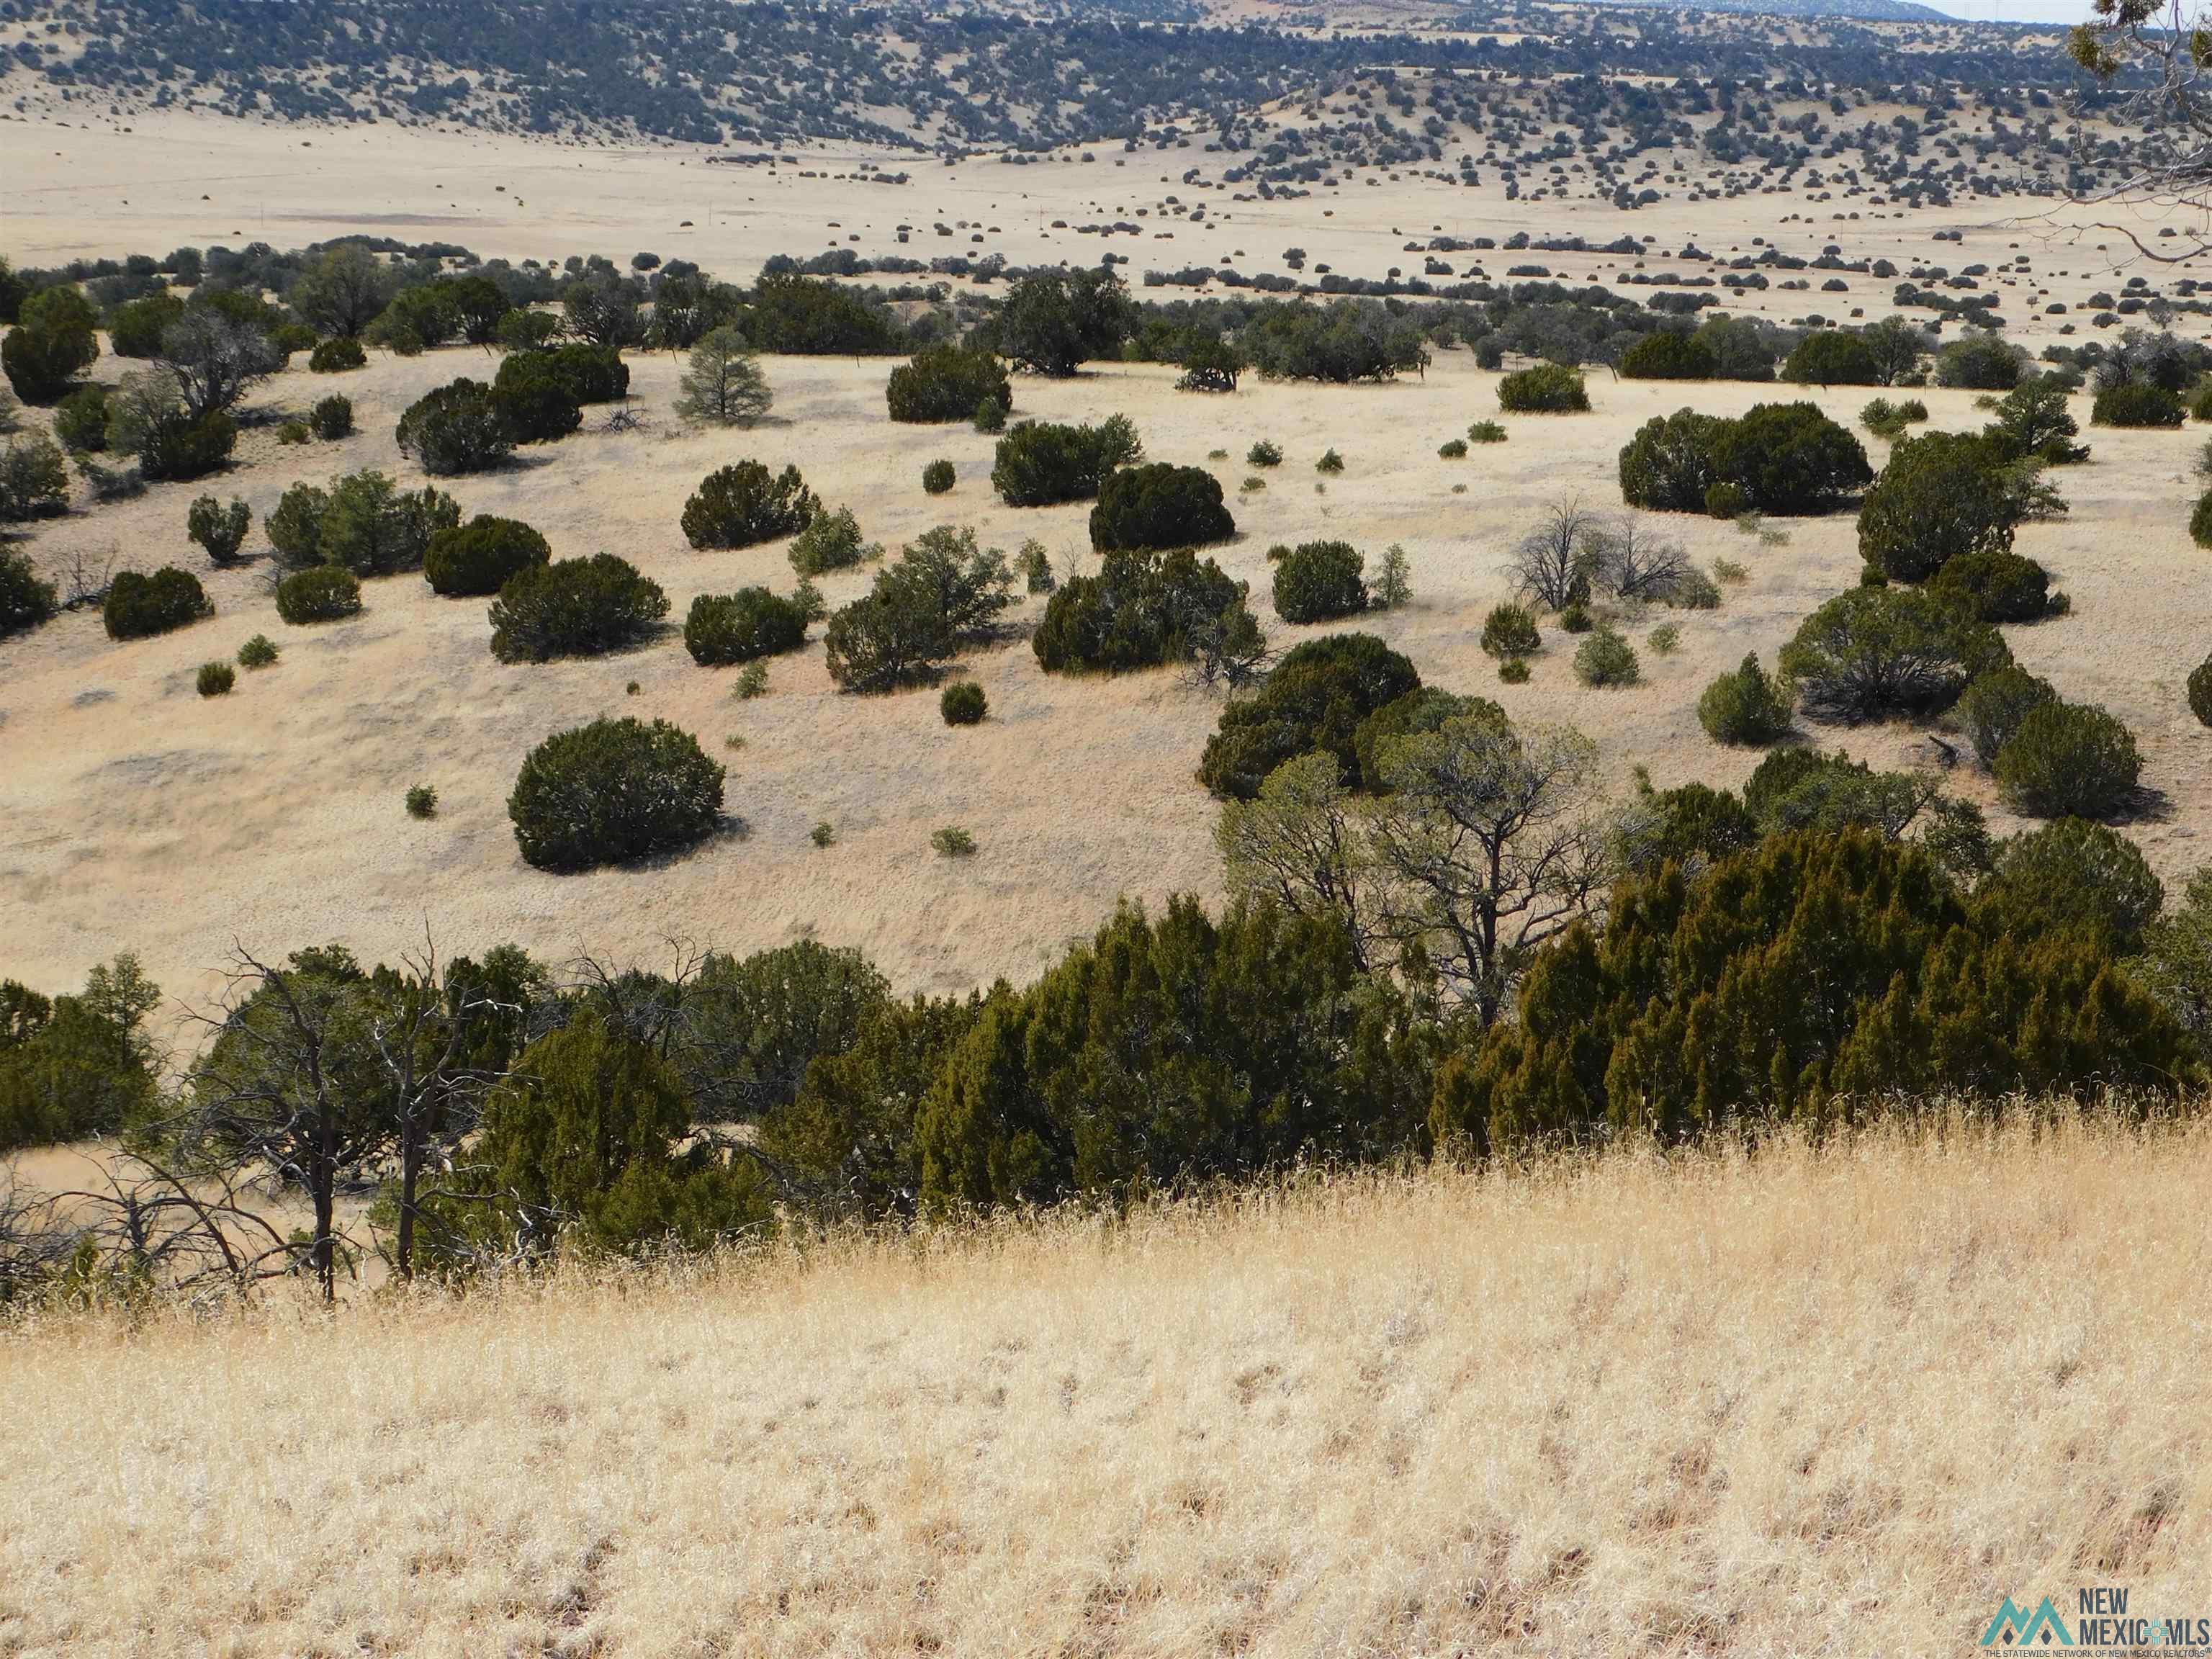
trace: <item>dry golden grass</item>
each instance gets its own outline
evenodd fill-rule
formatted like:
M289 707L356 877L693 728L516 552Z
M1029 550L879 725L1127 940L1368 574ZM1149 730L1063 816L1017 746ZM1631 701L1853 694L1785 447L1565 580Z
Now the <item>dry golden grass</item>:
M15 1655L976 1654L1960 1653L2002 1600L2123 1583L2147 1609L2197 1607L2212 1548L2212 1369L2203 1364L2212 1248L2198 1206L2212 1172L2212 1127L2139 1131L2091 1125L1880 1134L1834 1148L1558 1164L1531 1172L1339 1180L1114 1224L1066 1218L678 1272L574 1277L461 1300L380 1298L322 1318L278 1309L207 1324L64 1317L0 1335L12 1455L0 1467L0 1650Z

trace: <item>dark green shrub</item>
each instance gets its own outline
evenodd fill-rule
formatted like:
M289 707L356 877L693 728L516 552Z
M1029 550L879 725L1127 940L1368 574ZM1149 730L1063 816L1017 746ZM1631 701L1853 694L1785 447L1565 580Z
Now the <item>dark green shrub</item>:
M311 433L307 422L297 419L288 419L279 424L276 433L277 441L280 445L288 447L303 445L310 441Z
M1810 403L1757 404L1740 418L1725 422L1715 436L1713 452L1716 476L1741 485L1752 507L1765 513L1796 516L1833 510L1849 493L1871 482L1873 472L1860 441Z
M395 432L399 448L433 476L455 476L489 471L506 463L516 441L507 414L488 386L462 378L424 395L404 411Z
M928 675L965 641L987 635L999 614L1012 603L1012 576L1000 550L979 548L973 531L939 526L908 544L896 562L878 574L870 593L836 611L825 629L825 660L833 680L849 691L882 691Z
M1089 518L1091 545L1100 551L1201 545L1226 540L1236 533L1235 521L1224 505L1220 483L1203 469L1156 463L1117 470L1102 480L1098 500Z
M1993 770L2005 803L2017 811L2035 817L2094 818L2106 817L2125 807L2138 785L2142 763L2133 737L2124 724L2100 707L2068 704L2054 700L2031 709L1997 754Z
M971 681L960 681L946 686L941 693L939 701L941 718L947 726L968 726L981 723L988 711L988 699L981 686Z
M1978 331L1945 346L1937 353L1934 379L1940 386L1991 392L2009 392L2020 384L2024 354L1993 333Z
M313 348L310 355L308 367L312 372L321 374L341 373L364 368L367 361L365 350L358 338L341 336L323 340Z
M1283 453L1279 447L1271 441L1256 441L1248 450L1247 463L1256 467L1269 468L1280 465L1283 459Z
M1954 701L1972 677L2009 663L2009 652L1995 629L1968 617L1950 599L1919 589L1860 587L1830 600L1808 618L1780 653L1780 668L1797 684L1805 706L1816 718L1855 721L1940 709Z
M1975 890L1971 904L1976 921L1986 933L2033 940L2069 927L2088 930L2114 955L2130 955L2139 950L2145 930L2158 915L2164 898L2163 886L2132 841L2106 825L2069 817L2040 826L2003 842L1991 874Z
M1094 427L1024 421L1017 424L998 442L991 479L995 490L1012 507L1035 507L1096 497L1103 477L1116 468L1140 461L1144 446L1125 416L1113 416Z
M1594 620L1585 604L1579 600L1570 602L1559 614L1559 622L1562 631L1577 635L1586 635L1591 631L1595 624Z
M1363 579L1364 556L1348 543L1333 540L1311 542L1270 550L1268 557L1274 565L1273 605L1278 616L1294 624L1311 623L1357 614L1367 609L1369 597Z
M1507 603L1494 606L1486 615L1480 637L1481 650L1495 658L1511 659L1534 653L1540 647L1540 640L1533 610L1517 604Z
M1518 657L1507 657L1499 663L1498 678L1504 683L1516 684L1526 684L1530 677L1530 670L1525 659Z
M988 398L1005 410L1012 408L1011 387L1004 364L990 352L938 345L916 353L908 363L892 370L886 389L889 416L895 422L932 423L970 419L980 403Z
M625 561L604 551L592 556L528 566L508 577L489 608L492 653L501 662L542 662L564 657L593 655L632 647L650 636L670 607L663 590Z
M1475 443L1496 443L1507 441L1507 432L1502 424L1494 421L1486 420L1473 422L1468 428L1468 435L1470 441Z
M1685 407L1670 416L1655 418L1644 423L1618 454L1618 475L1624 499L1628 505L1659 511L1702 512L1707 510L1707 495L1718 482L1713 453L1717 435L1727 422Z
M107 323L111 348L118 356L143 361L160 356L163 334L185 315L185 303L177 295L164 289L112 308Z
M343 619L358 614L362 607L360 580L352 571L339 566L324 564L285 575L276 586L276 599L279 617L289 624L305 625Z
M573 388L574 377L562 371L555 353L526 353L511 356L501 363L489 398L510 439L518 445L556 441L575 432L581 424L582 406Z
M141 475L149 481L191 481L206 476L228 465L234 447L237 430L235 421L228 413L216 410L194 419L185 414L180 404L170 416L147 423L135 436Z
M1779 741L1790 729L1793 698L1787 684L1762 671L1755 654L1747 654L1736 671L1717 677L1701 695L1697 710L1701 725L1714 742L1735 746L1764 746Z
M1931 591L1955 596L1981 623L2018 623L2042 620L2050 611L2049 574L2037 561L2009 551L1986 550L1960 554L1947 561L1930 582Z
M67 466L61 450L44 434L33 434L9 441L4 452L0 452L0 522L20 522L63 514L69 508L70 486Z
M534 867L563 872L629 861L690 845L714 831L723 805L725 770L703 752L694 738L665 722L624 719L599 720L551 736L530 751L507 804L521 856Z
M2187 680L2187 701L2192 713L2203 725L2212 727L2212 655L2191 672ZM7 631L4 599L0 599L0 635Z
M125 954L90 971L82 994L48 999L12 981L0 981L0 1153L24 1146L66 1143L113 1133L147 1120L161 1097L156 1069L158 1054L143 1024L162 999L132 957ZM21 1288L25 1258L17 1254L9 1263L14 1288Z
M1581 370L1561 364L1545 363L1502 376L1497 386L1499 406L1504 412L1585 412L1591 408Z
M996 434L1006 431L1007 410L994 398L987 397L977 404L973 419L974 428L980 434Z
M787 465L779 476L757 460L747 459L721 468L708 476L688 501L682 514L682 528L694 549L744 547L802 532L820 511L820 504L795 467Z
M235 671L232 663L222 660L212 660L201 665L196 674L196 689L200 697L208 698L228 694L234 688Z
M2104 942L2070 928L2033 940L1982 925L1927 849L1863 831L1808 830L1771 836L1687 878L1678 866L1632 878L1615 891L1602 933L1578 926L1542 951L1519 986L1516 1018L1497 1024L1468 1059L1448 1064L1435 1086L1430 1129L1440 1145L1463 1140L1494 1151L1644 1133L1669 1142L1724 1125L1832 1121L1875 1109L1875 1103L1954 1089L1987 1100L2007 1093L2098 1095L2113 1087L2174 1088L2182 1039L2169 1017L2121 971ZM1808 963L1819 963L1820 994L1806 995Z
M1333 447L1325 450L1323 453L1315 463L1315 470L1319 472L1330 475L1340 474L1345 470L1345 463L1340 453Z
M441 529L431 536L422 558L422 574L433 591L444 597L487 596L497 593L510 577L526 568L550 562L550 547L541 533L522 521L480 514L465 524Z
M2051 685L2012 664L1976 676L1960 697L1955 710L1958 724L1980 765L1989 769L2030 712L2057 699Z
M517 398L540 398L539 384L549 382L566 394L567 398L579 405L620 400L629 393L629 371L615 346L574 343L550 349L513 353L503 361L493 385L496 392Z
M291 485L264 521L264 531L276 562L289 568L300 568L321 562L321 523L329 508L330 495L321 489L303 483Z
M165 567L150 574L127 570L116 574L103 605L103 623L109 637L118 641L154 635L177 629L215 613L197 577L173 567Z
M2212 549L2212 490L2208 490L2199 497L2191 514L2189 527L2192 540L2200 547Z
M804 644L810 616L805 602L779 595L763 586L749 586L727 596L702 595L694 599L684 629L684 645L696 663L708 666L727 665L799 648Z
M951 492L956 482L956 471L951 460L939 459L926 464L921 472L921 483L926 494L938 495Z
M1319 749L1334 756L1345 782L1355 787L1364 782L1355 741L1359 726L1368 716L1422 686L1412 663L1372 635L1348 632L1306 641L1288 652L1254 695L1224 705L1217 732L1207 742L1197 775L1217 795L1253 799L1267 775L1285 761Z
M1717 357L1707 343L1685 333L1662 331L1644 336L1633 342L1621 357L1618 371L1626 379L1700 380L1712 379L1718 367Z
M2185 410L2179 398L2172 392L2147 381L2131 381L2098 391L2092 404L2092 424L2121 428L2178 428L2184 423Z
M1031 643L1036 655L1047 672L1088 671L1121 672L1169 662L1190 644L1193 632L1244 601L1244 589L1212 561L1183 549L1169 551L1116 552L1106 555L1097 574L1073 576L1053 592Z
M236 560L251 521L250 509L245 501L234 498L227 507L210 495L196 498L188 509L186 526L188 538L202 547L215 566L228 566Z
M51 619L58 607L56 586L40 578L26 554L0 547L0 639L31 629Z
M81 386L63 398L56 406L52 424L54 437L71 453L98 453L106 451L107 439L108 387L97 382Z
M1437 453L1439 459L1464 459L1468 452L1468 445L1466 440L1455 438L1448 441L1438 447Z
M279 659L278 647L264 635L257 634L239 648L236 658L238 665L251 671L273 665Z
M97 317L91 302L74 286L64 282L40 290L21 301L15 325L0 343L0 366L17 395L25 402L38 404L52 404L69 391L77 377L96 360L100 349L94 331Z
M1704 496L1703 507L1708 516L1723 520L1734 520L1750 510L1750 497L1742 486L1734 482L1723 480L1709 486Z
M1978 435L1936 432L1899 441L1863 501L1857 541L1862 556L1896 581L1923 581L1962 554L2008 552L2023 507L2021 494L2013 484L2002 453Z
M1886 397L1877 397L1864 405L1860 413L1861 423L1877 436L1893 441L1901 436L1911 424L1928 420L1927 405L1917 399L1910 399L1896 404Z
M1640 678L1640 665L1634 649L1622 635L1607 626L1593 629L1577 647L1574 660L1574 672L1584 685L1603 688L1636 684Z
M941 856L951 858L963 858L973 855L978 848L973 835L963 828L957 826L943 826L932 832L931 839L932 848Z
M1874 354L1858 333L1823 330L1807 335L1791 351L1781 368L1781 378L1794 384L1828 386L1881 384L1881 376Z
M435 817L438 808L438 795L434 788L426 785L416 784L409 787L404 797L404 806L408 815L419 820L427 820Z
M309 418L309 425L316 438L325 441L334 441L350 435L356 428L353 406L349 398L334 393L318 400L313 407Z

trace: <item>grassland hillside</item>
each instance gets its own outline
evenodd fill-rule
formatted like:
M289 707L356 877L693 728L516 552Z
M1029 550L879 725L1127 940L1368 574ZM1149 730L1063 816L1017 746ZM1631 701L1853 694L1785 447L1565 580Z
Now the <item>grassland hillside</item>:
M0 1470L0 1644L18 1656L648 1654L1953 1654L1970 1650L2001 1603L2124 1583L2144 1607L2194 1605L2212 1549L2212 1373L2202 1364L2212 1249L2195 1203L2212 1176L2212 1133L2075 1121L1990 1132L1937 1115L1917 1132L1667 1159L1632 1153L1480 1174L1322 1178L1114 1221L1065 1215L514 1284L458 1297L390 1295L311 1316L282 1298L250 1314L53 1316L0 1334L10 1450Z

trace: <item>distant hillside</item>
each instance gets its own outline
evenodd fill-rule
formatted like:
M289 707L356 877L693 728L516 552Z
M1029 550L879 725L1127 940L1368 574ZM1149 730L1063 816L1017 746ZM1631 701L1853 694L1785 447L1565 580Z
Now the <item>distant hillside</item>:
M1698 0L1698 3L1685 5L1672 0L1595 0L1598 3L1697 13L1723 13L1744 15L1765 15L1796 19L1839 18L1863 21L1921 21L1940 22L1955 21L1931 7L1905 0Z

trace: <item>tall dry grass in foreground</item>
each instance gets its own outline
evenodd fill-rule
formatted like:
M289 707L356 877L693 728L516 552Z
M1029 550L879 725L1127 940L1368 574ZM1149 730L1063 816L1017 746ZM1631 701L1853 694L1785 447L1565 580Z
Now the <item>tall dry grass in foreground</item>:
M688 1272L575 1279L464 1300L383 1298L323 1318L276 1309L209 1324L52 1320L0 1336L8 1453L0 1473L0 1650L12 1655L994 1654L1963 1653L2000 1602L2118 1583L2148 1612L2199 1613L2212 1598L2210 1127L2141 1132L2099 1126L1875 1135L1826 1151L1610 1158L1515 1175L1348 1179L1112 1225L1068 1219Z

